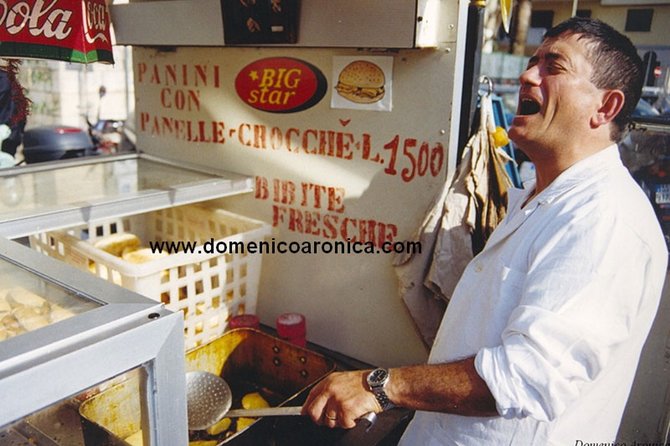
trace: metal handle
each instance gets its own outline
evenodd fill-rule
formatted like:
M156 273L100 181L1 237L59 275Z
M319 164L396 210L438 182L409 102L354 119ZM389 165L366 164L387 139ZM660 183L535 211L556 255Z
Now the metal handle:
M229 410L225 415L225 417L235 418L240 417L254 417L277 416L294 416L301 415L302 406L283 406L281 407L274 407L254 409L239 409ZM375 423L377 416L374 412L368 412L356 421L361 421L366 422L368 429Z
M302 406L286 406L284 407L276 407L253 409L236 409L228 411L224 416L233 418L240 417L253 417L276 416L293 416L301 414Z

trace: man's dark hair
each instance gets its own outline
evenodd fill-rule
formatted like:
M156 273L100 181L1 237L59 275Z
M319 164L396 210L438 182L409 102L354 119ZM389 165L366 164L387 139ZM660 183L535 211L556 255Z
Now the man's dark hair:
M644 81L643 63L630 39L602 21L596 19L573 17L548 30L543 39L553 38L566 34L575 34L591 43L588 48L588 52L593 69L593 75L591 80L596 87L603 89L619 89L625 94L625 101L621 110L614 120L615 128L611 135L616 142L620 139L640 98Z

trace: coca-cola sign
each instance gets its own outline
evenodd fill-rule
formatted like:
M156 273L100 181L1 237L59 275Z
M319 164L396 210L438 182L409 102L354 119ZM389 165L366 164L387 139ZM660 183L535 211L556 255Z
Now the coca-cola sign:
M111 25L109 12L105 0L0 0L0 56L20 58L24 57L53 59L84 63L100 61L99 62L113 63L110 29Z

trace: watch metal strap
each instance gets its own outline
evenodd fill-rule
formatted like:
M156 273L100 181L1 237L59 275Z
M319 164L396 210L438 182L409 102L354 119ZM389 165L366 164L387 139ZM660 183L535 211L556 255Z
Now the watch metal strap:
M394 407L394 404L392 403L383 389L384 388L378 387L380 388L373 388L372 391L383 410L387 410Z

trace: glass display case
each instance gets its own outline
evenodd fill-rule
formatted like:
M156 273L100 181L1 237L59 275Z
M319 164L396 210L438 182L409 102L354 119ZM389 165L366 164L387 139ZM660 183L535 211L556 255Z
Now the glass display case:
M56 412L67 406L73 397L132 371L139 374L142 412L141 427L144 445L187 445L183 324L181 313L170 313L158 302L146 298L31 250L16 242L0 238L0 396L0 444L59 444L76 445L76 441L66 439L69 432L62 432L57 439L40 431L39 423L32 422L47 412ZM53 431L60 422L50 425ZM16 442L25 437L25 442Z
M139 153L123 155L93 157L0 169L0 445L44 445L91 446L77 410L84 400L130 377L141 384L137 388L142 414L133 431L141 432L141 438L126 439L126 444L181 446L188 443L185 391L184 323L182 312L172 313L160 303L108 282L24 246L22 238L29 235L248 192L253 190L252 179L245 176L177 163Z
M92 221L135 214L252 191L254 186L250 177L219 171L208 171L204 168L173 163L163 159L143 154L130 154L114 156L93 157L77 160L66 160L0 170L0 236L16 238L42 231L65 228Z

